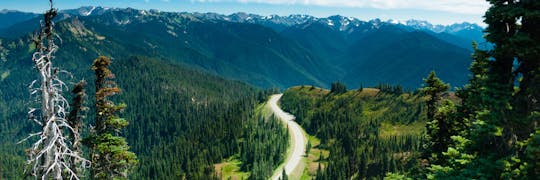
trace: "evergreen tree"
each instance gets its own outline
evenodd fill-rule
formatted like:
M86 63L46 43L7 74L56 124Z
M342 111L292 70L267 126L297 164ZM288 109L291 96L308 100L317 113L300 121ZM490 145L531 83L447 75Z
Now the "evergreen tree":
M453 138L456 143L444 153L448 158L449 166L436 165L431 168L435 178L452 177L458 175L463 178L486 179L535 179L539 175L538 151L539 147L538 138L538 124L540 120L540 109L538 105L540 90L539 86L540 74L539 68L540 60L539 27L540 17L537 12L540 8L540 3L537 1L489 0L491 6L485 16L485 21L488 25L486 39L495 45L494 49L489 51L483 51L475 49L471 71L473 75L469 84L457 94L463 99L457 118L462 119L465 124L470 123L470 132L463 131L460 135Z
M456 115L457 110L453 102L449 100L444 100L442 105L438 108L433 121L429 122L429 125L431 134L428 134L430 142L431 160L430 162L442 165L446 164L445 163L445 159L442 152L445 152L451 144L451 137L459 134L460 132L459 124L457 124Z
M536 166L532 164L524 164L525 150L524 146L533 133L538 129L539 116L537 115L540 111L538 104L539 96L539 69L540 47L539 43L540 37L538 21L539 17L535 14L540 8L540 3L536 1L512 1L490 0L491 6L485 16L485 21L488 25L486 39L496 46L487 54L493 60L489 62L486 86L485 109L477 113L470 139L474 140L471 146L471 151L478 154L478 166L473 168L480 176L488 178L513 178L524 177L523 166Z
M468 139L470 135L471 122L476 118L478 113L485 109L489 100L486 87L488 74L489 56L487 51L478 49L476 42L473 43L474 54L472 56L473 61L469 69L471 73L469 84L465 85L463 89L457 89L456 94L461 100L461 104L449 106L450 104L445 105L438 110L436 117L437 120L443 122L450 122L448 128L452 130L445 138L447 140L445 146L430 146L437 152L443 152L438 154L439 158L437 162L433 162L429 168L430 173L427 178L440 178L445 177L466 178L472 176L470 172L465 170L471 163L475 157L473 152L467 150L473 142ZM441 141L428 141L433 144L437 143L441 145ZM426 169L419 169L417 173ZM448 137L452 140L448 141Z
M305 156L308 157L311 149L312 147L311 143L308 139L308 141L306 145Z
M525 161L527 164L524 174L525 174L529 177L540 177L540 130L535 130L537 131L533 134L532 134L530 139L526 141L528 142L528 144L525 150Z
M137 159L135 154L129 151L129 147L124 137L118 136L122 129L128 125L128 121L116 115L125 108L125 104L117 105L107 98L121 92L113 80L114 74L108 68L111 62L109 58L101 56L94 61L92 68L95 72L96 78L95 82L96 94L96 113L95 126L90 137L86 140L90 146L92 163L91 174L91 179L126 179L131 168L137 164Z
M524 142L529 143L523 155L522 149L518 149L520 155L525 156L524 159L528 161L529 177L540 177L540 169L538 149L540 149L539 137L540 111L540 18L539 14L540 8L540 1L526 0L518 2L515 11L517 30L510 40L515 50L515 55L519 64L514 73L518 79L519 84L512 102L515 118L512 123L511 131L513 135L517 137L518 145Z
M426 126L426 136L424 146L424 150L422 154L423 158L429 158L433 156L437 160L437 156L441 154L446 146L446 137L441 137L438 135L444 134L448 134L448 127L444 117L439 117L435 120L435 115L437 111L436 105L441 99L441 94L449 89L449 85L445 83L437 77L433 70L424 81L424 86L420 90L420 92L428 96L427 105L427 113L428 122Z
M82 151L80 134L83 123L82 120L85 117L81 114L89 108L84 106L86 95L85 88L87 83L83 80L76 84L71 92L75 95L72 101L71 107L72 109L69 114L67 119L69 124L72 128L71 138L72 146L73 153L82 158L83 151ZM86 166L81 163L85 163L75 156L73 156L70 161L71 165L71 170L76 174L84 175L84 169L80 168Z
M471 124L471 120L475 118L477 112L482 110L486 108L488 99L487 91L486 86L487 82L489 61L489 56L487 51L478 49L476 42L472 42L473 46L474 52L472 56L472 60L473 60L469 69L471 73L469 81L463 88L456 91L456 96L461 99L461 103L455 107L457 110L453 120L455 124L453 128L460 132L456 134L462 137L469 137L470 130Z
M331 84L331 93L340 94L345 93L347 92L347 88L346 85L340 82L336 82Z
M447 84L446 84L435 75L437 74L433 71L432 70L426 79L424 79L424 86L419 90L425 95L429 96L427 103L428 110L427 111L427 116L428 120L433 120L436 112L436 103L441 100L441 93L442 93L446 91L451 87Z
M465 85L463 89L459 89L455 92L457 96L463 100L460 107L460 112L465 113L460 116L467 117L482 109L486 108L486 88L485 88L487 81L489 61L489 56L487 51L478 49L476 42L473 42L473 46L474 52L472 56L472 60L473 60L469 69L471 73L469 83Z
M281 178L281 180L288 180L288 177L284 168L282 171Z
M319 161L316 173L316 175L315 179L323 179L323 176L322 169L320 161ZM323 158L318 158L321 159Z

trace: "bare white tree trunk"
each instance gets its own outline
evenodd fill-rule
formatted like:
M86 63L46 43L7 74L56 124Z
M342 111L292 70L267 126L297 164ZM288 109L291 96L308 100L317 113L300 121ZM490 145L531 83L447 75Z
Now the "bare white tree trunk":
M39 74L40 78L31 83L31 93L39 102L41 107L37 108L30 108L29 117L42 127L41 131L36 133L31 134L24 140L37 135L39 138L32 146L28 153L29 156L28 163L31 169L27 169L32 176L42 179L79 179L79 175L74 172L71 164L74 158L84 162L82 166L89 162L71 149L72 143L66 135L71 133L77 136L79 132L75 131L66 120L69 104L62 94L64 90L68 89L65 83L58 76L61 71L53 66L54 53L59 49L54 40L58 38L53 32L54 23L53 19L56 15L56 11L52 6L51 1L51 8L44 16L44 20L41 24L40 32L34 40L36 47L36 51L33 55L32 59ZM40 87L35 87L38 83Z

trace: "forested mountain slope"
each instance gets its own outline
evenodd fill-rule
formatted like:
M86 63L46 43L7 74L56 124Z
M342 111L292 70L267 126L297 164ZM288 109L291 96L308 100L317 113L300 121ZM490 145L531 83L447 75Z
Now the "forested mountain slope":
M380 83L398 84L410 88L419 87L423 76L432 70L436 70L442 77L453 85L460 85L466 82L467 67L470 63L470 51L438 38L434 32L429 33L422 30L416 30L398 25L376 21L358 22L358 24L347 29L339 29L340 24L329 26L324 22L315 22L294 26L284 30L281 34L296 41L305 47L327 59L340 69L342 73L338 79L350 86L355 88L364 85L374 86ZM334 22L344 21L345 17L333 16ZM471 40L467 43L471 47Z
M465 83L467 79L462 76L468 74L467 68L470 61L468 58L471 54L466 50L458 47L438 39L422 31L405 32L393 31L377 31L361 39L352 45L343 58L341 68L348 69L348 72L342 80L348 84L353 84L356 82L361 82L369 85L373 85L379 83L386 83L404 86L405 87L419 87L422 83L422 78L432 70L439 72L439 76L443 78L453 85L460 85Z
M117 100L127 104L127 108L123 115L130 124L124 133L134 152L138 155L140 164L129 179L174 179L178 178L199 179L209 179L217 177L213 169L213 164L235 154L240 155L253 151L258 152L255 143L249 144L242 143L252 130L247 128L248 124L257 124L254 109L259 102L265 101L266 93L241 82L227 80L213 75L156 59L139 56L115 58L111 70L115 73L118 86L124 90ZM1 139L0 150L0 178L19 179L23 176L24 149L29 147L28 143L15 144L35 128L34 124L27 119L26 111L32 103L26 86L31 82L35 74L29 59L13 60L19 63L3 62L4 73L0 87L0 106L2 120L0 124ZM76 78L68 81L73 82L78 79L86 79L89 83L88 92L92 92L94 78L91 76L88 57L77 61L59 58L58 65L72 72ZM254 170L252 164L256 162L262 164L263 159L250 159L245 161L247 171ZM264 167L257 170L271 172L273 165L269 163ZM91 108L87 113L86 123L92 119L94 112ZM261 135L270 136L275 132L260 131ZM93 99L89 99L88 107L92 104ZM259 125L260 128L270 129L263 125ZM279 162L266 161L273 164Z
M401 172L413 167L421 147L421 136L426 122L425 109L422 103L424 97L410 92L401 92L398 87L382 86L378 89L368 88L355 90L336 92L309 86L289 88L284 94L280 103L283 109L295 115L298 123L305 129L308 134L313 135L320 139L321 144L313 148L329 150L329 156L321 156L319 170L314 176L319 179L381 178L385 176L386 172Z
M0 11L0 23L0 29L7 28L15 24L29 20L38 16L40 15L33 13L29 13L12 10L3 9L1 10Z

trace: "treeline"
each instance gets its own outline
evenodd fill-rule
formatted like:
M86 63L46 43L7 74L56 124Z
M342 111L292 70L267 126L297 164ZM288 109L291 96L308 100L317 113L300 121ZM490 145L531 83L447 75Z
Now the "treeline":
M413 166L420 149L421 132L413 133L408 132L393 134L387 129L381 129L381 123L387 123L393 125L413 126L415 124L421 124L425 120L424 109L421 105L421 97L417 95L388 93L376 89L368 88L347 91L344 85L337 83L332 86L339 90L330 91L312 87L303 87L291 88L284 93L281 104L284 109L297 117L296 121L304 127L308 133L321 139L321 143L318 148L330 149L330 156L321 160L325 168L318 171L316 179L382 178L386 172L401 172Z

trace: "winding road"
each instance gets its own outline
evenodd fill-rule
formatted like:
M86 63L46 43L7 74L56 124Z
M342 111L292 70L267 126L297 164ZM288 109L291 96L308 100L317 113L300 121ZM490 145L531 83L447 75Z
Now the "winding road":
M307 139L301 126L294 121L295 117L289 113L285 112L278 106L278 102L283 94L276 94L271 96L270 100L268 101L268 105L269 105L273 114L285 124L287 125L290 135L290 139L291 151L286 158L284 165L280 166L274 173L271 179L275 180L280 179L284 167L287 175L289 175L296 170L301 173L304 169L302 158L304 158Z

